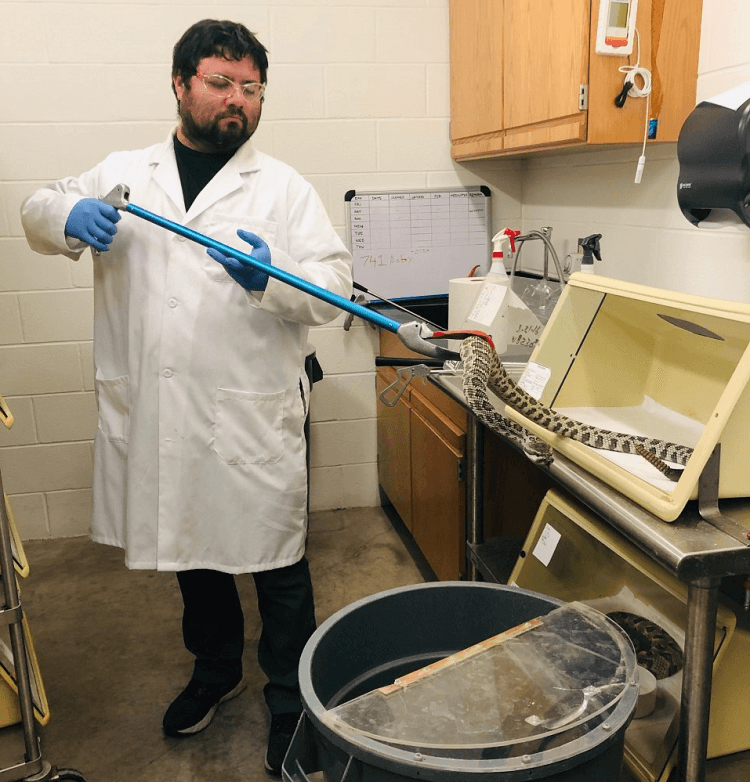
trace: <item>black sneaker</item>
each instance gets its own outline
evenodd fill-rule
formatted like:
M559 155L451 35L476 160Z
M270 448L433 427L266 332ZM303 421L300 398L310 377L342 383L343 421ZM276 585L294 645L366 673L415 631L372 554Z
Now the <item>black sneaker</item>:
M244 689L246 685L244 678L240 677L239 681L228 684L210 684L191 679L184 691L174 700L165 713L163 720L163 729L165 734L169 736L184 736L196 733L207 727L211 721L220 703L230 700L240 694Z
M290 744L302 712L295 712L272 715L268 744L265 760L266 771L273 776L281 776L281 766Z

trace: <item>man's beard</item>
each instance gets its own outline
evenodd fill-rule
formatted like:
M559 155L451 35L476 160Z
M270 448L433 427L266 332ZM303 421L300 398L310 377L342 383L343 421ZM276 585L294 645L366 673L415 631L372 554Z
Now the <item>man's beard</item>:
M178 107L183 132L188 139L209 151L218 152L226 152L236 150L252 136L255 128L251 129L246 116L241 112L228 110L206 122L201 124L197 123L191 113L181 101ZM221 121L229 116L236 120L222 128Z

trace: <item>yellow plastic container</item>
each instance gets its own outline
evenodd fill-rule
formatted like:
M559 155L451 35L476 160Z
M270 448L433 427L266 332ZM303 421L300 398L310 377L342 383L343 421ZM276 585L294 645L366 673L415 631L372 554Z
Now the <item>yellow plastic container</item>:
M665 630L683 648L687 622L687 586L613 529L577 503L550 489L541 504L508 583L569 602L580 601L602 612L625 611L645 618ZM708 758L750 749L750 669L746 663L750 650L748 618L741 609L723 598L717 610L708 745ZM665 782L676 762L682 676L680 671L657 682L656 707L651 714L631 722L625 734L625 760L632 775L644 782Z
M6 626L0 633L0 728L21 722L21 716L18 695L18 687L8 631ZM22 622L22 626L26 650L26 655L29 671L34 718L43 726L48 723L50 715L48 703L27 619L24 614Z
M508 407L507 415L595 476L665 521L676 520L688 500L697 497L698 480L717 443L721 443L719 497L750 497L750 393L750 305L703 298L626 283L595 275L574 274L570 279L519 383L544 404L583 422L626 433L655 437L695 448L678 482L670 481L640 456L594 449L573 440L552 434Z
M9 625L1 625L0 630L0 728L19 723L21 719L17 681L10 639ZM26 650L26 656L30 679L33 710L36 720L42 725L46 725L50 716L47 698L27 619L24 613L22 620L22 629ZM29 565L15 521L9 498L6 493L4 499L10 534L15 573L24 578L29 574Z
M6 493L4 496L6 510L10 528L11 542L15 571L22 577L27 577L29 572L29 567L28 562L16 524L10 502L9 498Z

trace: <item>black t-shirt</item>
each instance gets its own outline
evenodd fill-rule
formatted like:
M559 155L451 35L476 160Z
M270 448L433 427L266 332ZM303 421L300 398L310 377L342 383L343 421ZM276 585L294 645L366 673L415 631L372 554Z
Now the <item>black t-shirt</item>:
M185 209L188 210L199 193L234 154L234 151L229 152L211 153L201 152L186 146L179 141L175 134L174 139L174 147L177 165L181 181L185 205Z

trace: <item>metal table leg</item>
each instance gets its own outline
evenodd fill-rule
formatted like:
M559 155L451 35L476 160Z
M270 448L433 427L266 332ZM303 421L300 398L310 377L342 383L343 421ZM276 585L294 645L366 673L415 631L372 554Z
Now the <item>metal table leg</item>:
M714 645L720 578L705 578L688 584L688 615L685 642L685 664L683 669L678 760L678 782L705 782Z
M483 479L484 427L474 415L469 415L466 450L467 496L466 512L467 558L467 579L473 582L480 580L479 570L471 550L471 546L483 543L484 539L482 497L483 499Z

